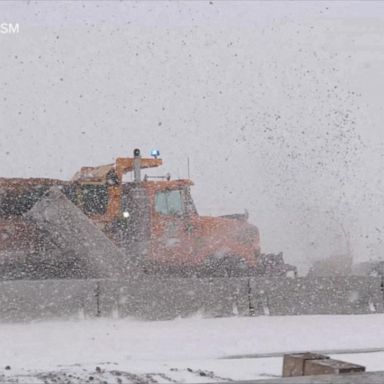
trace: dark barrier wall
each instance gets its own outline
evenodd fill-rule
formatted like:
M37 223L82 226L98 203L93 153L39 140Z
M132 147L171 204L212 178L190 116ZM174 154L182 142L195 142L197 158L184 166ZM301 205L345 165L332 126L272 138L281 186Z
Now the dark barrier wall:
M101 312L103 316L127 317L128 316L145 319L156 320L171 319L179 317L187 317L198 313L206 317L221 317L239 315L245 316L249 315L248 292L248 279L229 278L225 279L191 279L187 278L163 279L148 278L139 282L105 281L101 282Z
M75 319L82 319L88 317L96 316L97 303L95 294L97 285L95 281L79 280L59 280L21 281L8 281L0 283L0 321L12 322L54 318Z
M205 279L179 278L170 279L152 278L146 277L139 281L109 280L71 280L5 281L0 283L0 321L6 322L61 318L74 319L90 318L99 316L120 318L129 317L150 320L164 320L190 316L198 314L204 317L255 316L266 315L352 314L383 313L383 291L380 277L349 277L278 279L219 278Z
M251 305L256 315L299 315L322 314L358 314L379 313L383 312L383 293L381 285L381 278L375 277L367 277L351 276L345 277L342 276L338 277L327 277L287 279L251 279Z

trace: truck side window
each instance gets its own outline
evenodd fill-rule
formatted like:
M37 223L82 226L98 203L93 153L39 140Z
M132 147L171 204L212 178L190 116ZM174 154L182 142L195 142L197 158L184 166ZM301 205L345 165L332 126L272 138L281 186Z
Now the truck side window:
M184 213L183 205L182 200L182 192L179 190L173 190L171 191L165 191L157 192L155 198L155 208L156 212L166 215L180 215Z
M168 191L168 211L170 215L178 215L183 214L183 208L181 191L179 190Z
M155 198L155 208L156 212L163 214L168 214L167 201L166 196L166 192L157 192Z

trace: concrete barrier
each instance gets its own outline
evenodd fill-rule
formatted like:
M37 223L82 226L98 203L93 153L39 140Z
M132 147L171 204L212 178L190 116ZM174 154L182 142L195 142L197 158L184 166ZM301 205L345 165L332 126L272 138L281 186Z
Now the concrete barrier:
M26 281L21 280L17 281L8 281L0 282L0 320L4 322L9 322L39 320L53 319L57 318L72 319L80 319L94 317L97 315L97 309L95 293L96 285L96 281L76 280L60 280Z
M255 315L299 315L322 314L358 314L379 313L383 312L383 294L381 286L381 278L369 277L347 276L349 277L327 277L287 279L260 279L252 278L250 283L251 289L251 305L254 309Z
M105 280L101 281L101 296L100 300L101 316L124 317L132 317L151 320L163 320L191 316L197 313L205 317L244 316L249 315L248 294L248 279L204 279L182 278L173 279L147 278L140 281L113 281Z
M0 282L0 321L22 321L59 318L86 318L99 316L121 318L130 317L148 320L164 320L191 316L198 314L204 317L255 316L262 315L303 315L326 314L363 314L383 312L383 294L380 278L370 277L346 277L281 279L231 278L194 279L190 278L163 278L146 276L139 280L46 280L34 281L20 280Z

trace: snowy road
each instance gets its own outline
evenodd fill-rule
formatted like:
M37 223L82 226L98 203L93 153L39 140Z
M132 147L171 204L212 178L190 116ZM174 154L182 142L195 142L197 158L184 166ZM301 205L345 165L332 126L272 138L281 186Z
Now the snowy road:
M360 349L359 353L336 354L334 358L365 365L369 371L383 370L384 352L379 349L384 349L384 315L361 315L357 316L325 316L271 317L208 319L194 318L160 322L145 322L130 320L97 320L44 322L24 324L0 324L0 362L2 369L0 381L24 383L50 383L59 382L78 383L87 381L97 383L163 383L182 382L195 383L269 378L279 376L282 368L282 358L280 354L285 351L328 350L338 351ZM252 358L243 355L259 355ZM226 358L236 355L240 358Z

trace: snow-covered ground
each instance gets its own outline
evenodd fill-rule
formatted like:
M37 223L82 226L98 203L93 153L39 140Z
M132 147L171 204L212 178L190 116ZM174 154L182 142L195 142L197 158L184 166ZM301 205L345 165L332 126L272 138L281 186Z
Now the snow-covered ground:
M346 316L312 316L203 319L199 317L158 322L146 322L129 319L113 320L104 319L76 321L57 321L20 324L0 324L0 378L9 382L29 383L58 382L78 383L88 381L96 383L154 383L185 382L192 383L237 380L257 379L280 376L282 367L282 356L245 358L241 355L264 354L291 351L315 351L384 348L384 315L352 315ZM335 358L364 365L371 371L384 369L384 351L338 354Z

